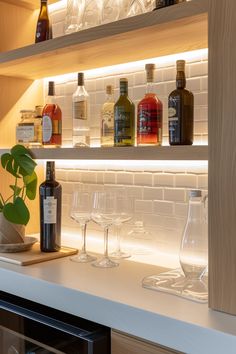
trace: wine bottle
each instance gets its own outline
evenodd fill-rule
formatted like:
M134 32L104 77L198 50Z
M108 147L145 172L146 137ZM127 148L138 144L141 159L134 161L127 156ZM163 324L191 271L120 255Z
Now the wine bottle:
M102 107L101 114L101 146L104 147L110 147L114 145L114 93L114 89L112 85L108 85L106 88L106 93L107 95L106 100Z
M61 186L55 179L55 161L47 161L46 168L46 180L41 184L39 188L40 202L40 247L42 252L54 252L60 250L61 242L61 214L62 190Z
M60 108L55 102L54 96L55 94L55 87L54 82L50 81L48 88L48 93L47 102L43 109L42 116L42 142L44 146L51 147L60 147L62 143L62 113Z
M133 103L128 96L128 81L125 77L120 80L120 96L114 107L114 146L118 147L123 146L135 146L135 107Z
M49 20L47 4L47 0L41 0L41 5L39 14L36 27L35 42L36 43L41 42L47 40L51 38L51 30Z
M73 147L90 147L90 134L89 119L89 115L88 111L89 109L89 105L88 101L89 97L84 85L84 73L78 73L78 86L75 92L72 97L72 105L73 127Z
M187 0L156 0L156 6L154 10L156 10L160 8L176 4L186 1Z
M154 78L154 74L155 64L146 64L145 68L147 77L146 93L144 98L140 101L138 105L137 124L137 145L161 145L162 141L162 121L163 107L162 103L158 98L154 92L153 84Z
M168 102L168 109L169 137L169 141L170 145L193 145L193 136L194 114L194 98L193 93L185 89L186 85L185 70L185 60L177 60L177 66L176 89L169 95Z

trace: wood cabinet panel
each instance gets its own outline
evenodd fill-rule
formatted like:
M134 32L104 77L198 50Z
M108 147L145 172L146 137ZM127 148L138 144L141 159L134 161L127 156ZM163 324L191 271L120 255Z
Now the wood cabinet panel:
M236 88L236 48L235 43L236 23L235 19L236 7L236 1L232 0L220 1L210 0L209 13L209 134L209 306L214 309L236 315L236 284L235 280L236 268L236 151L235 146L236 128L235 108Z
M111 343L111 354L182 354L169 348L167 348L150 343L139 339L113 330L112 332Z

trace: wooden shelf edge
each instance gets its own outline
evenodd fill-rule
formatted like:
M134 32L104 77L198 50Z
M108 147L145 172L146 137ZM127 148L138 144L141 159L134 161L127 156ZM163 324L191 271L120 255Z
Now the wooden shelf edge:
M50 148L32 149L32 155L35 159L48 160L46 159L63 160L150 160L183 160L204 161L208 160L208 146L162 146L160 147L122 147L100 148Z
M62 74L79 70L84 70L109 65L113 65L128 61L139 60L147 58L185 51L203 48L207 47L207 24L208 0L192 0L194 1L181 3L177 5L164 8L160 10L139 15L89 29L36 44L31 45L0 54L0 75L20 77L35 79ZM191 43L185 38L186 30L192 37ZM140 51L140 42L145 44L145 51ZM108 52L110 55L103 55ZM158 42L157 46L153 45Z

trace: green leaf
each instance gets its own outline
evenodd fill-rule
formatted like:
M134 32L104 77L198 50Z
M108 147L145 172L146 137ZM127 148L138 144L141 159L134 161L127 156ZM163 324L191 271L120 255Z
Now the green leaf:
M3 204L0 198L0 213L2 210L4 205Z
M14 156L21 155L30 155L29 150L25 147L22 145L18 144L14 146L13 146L11 150L11 154Z
M17 197L14 203L7 203L3 208L3 213L6 219L11 222L17 224L25 225L28 223L30 216L29 211L23 200L19 197Z
M25 176L23 179L26 186L26 193L27 197L31 200L34 200L36 196L37 188L37 176L35 172L32 172L34 173L30 176Z
M1 158L1 163L3 168L5 169L6 166L9 160L11 161L13 160L11 155L8 153L6 153L2 155Z
M20 193L22 189L22 188L19 187L14 185L10 185L10 187L13 191L15 196L18 196Z
M11 149L11 153L14 160L14 169L20 167L19 172L22 176L31 175L32 175L37 164L36 163L32 158L30 155L30 151L23 146L21 145L16 145Z

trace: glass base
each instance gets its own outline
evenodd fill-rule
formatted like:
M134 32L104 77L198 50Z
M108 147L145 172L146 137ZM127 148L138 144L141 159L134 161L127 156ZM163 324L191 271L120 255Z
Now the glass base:
M202 303L208 303L208 279L206 275L201 279L190 279L185 277L181 269L176 269L171 271L163 273L157 275L149 276L143 279L142 284L143 287L149 289L160 291L172 294L191 300Z
M92 266L102 268L111 268L119 266L119 263L115 262L108 258L105 257L100 260L96 262L92 263Z
M91 262L96 260L96 257L90 255L86 253L79 253L79 254L72 257L70 257L70 260L74 262L83 263Z
M132 256L128 253L124 252L120 250L119 251L115 251L110 254L110 257L117 259L123 259L131 257Z

